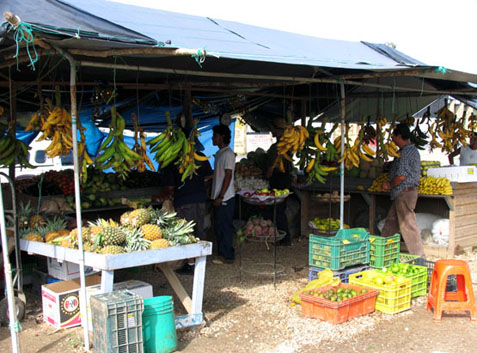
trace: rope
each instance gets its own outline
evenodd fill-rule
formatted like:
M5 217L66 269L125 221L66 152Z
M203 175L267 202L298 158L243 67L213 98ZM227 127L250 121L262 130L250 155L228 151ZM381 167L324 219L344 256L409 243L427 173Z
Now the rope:
M35 71L35 63L39 60L37 52L35 46L34 41L33 30L31 25L27 23L20 23L15 29L14 39L16 43L16 53L13 57L17 59L17 71L19 71L19 62L18 57L19 53L19 49L21 42L25 42L27 52L31 63L27 66L31 66L33 71ZM34 56L36 57L32 58L31 50L33 50ZM30 45L33 47L30 50Z
M206 50L204 49L198 49L197 52L197 54L193 54L192 57L193 58L195 59L200 68L202 68L202 63L204 63L206 58Z

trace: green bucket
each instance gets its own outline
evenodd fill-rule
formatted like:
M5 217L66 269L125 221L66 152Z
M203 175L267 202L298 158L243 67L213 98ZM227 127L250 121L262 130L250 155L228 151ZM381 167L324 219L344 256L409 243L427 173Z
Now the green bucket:
M144 299L144 310L142 316L143 337L144 353L167 353L175 351L177 348L177 338L175 326L174 309L172 296L160 296Z

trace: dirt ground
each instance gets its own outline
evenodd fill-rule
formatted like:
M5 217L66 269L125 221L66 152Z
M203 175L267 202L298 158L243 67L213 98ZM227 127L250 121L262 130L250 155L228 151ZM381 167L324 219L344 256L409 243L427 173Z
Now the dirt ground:
M468 313L445 313L441 322L433 322L431 312L426 311L426 296L414 299L410 310L392 315L375 312L338 325L303 317L300 305L290 306L290 298L295 291L305 286L308 280L308 246L306 241L296 243L291 247L277 247L278 270L282 270L273 286L273 249L267 250L265 244L246 243L242 249L242 272L240 268L240 255L233 265L214 265L208 260L203 305L203 310L207 320L203 327L178 333L178 351L191 353L196 352L253 352L308 353L333 351L338 352L389 352L456 353L475 352L477 346L476 323L471 322ZM27 318L21 323L23 329L20 333L20 353L41 352L61 353L82 351L83 330L79 328L56 330L41 321L41 299L27 291ZM171 294L172 290L162 274L154 271L139 273L116 271L116 282L133 278L143 280L153 285L155 295ZM10 352L10 333L8 327L1 327L0 332L0 352ZM464 257L471 266L473 278L477 278L477 256L472 254ZM184 286L190 292L192 285L192 276L178 275ZM175 315L185 314L178 298L174 297ZM257 276L257 269L268 273Z

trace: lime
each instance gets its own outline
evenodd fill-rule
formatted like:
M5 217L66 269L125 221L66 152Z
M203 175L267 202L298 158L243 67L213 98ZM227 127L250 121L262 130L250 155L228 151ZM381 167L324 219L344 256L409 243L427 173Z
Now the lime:
M360 293L360 294L364 294L368 292L367 291L366 289L362 289Z

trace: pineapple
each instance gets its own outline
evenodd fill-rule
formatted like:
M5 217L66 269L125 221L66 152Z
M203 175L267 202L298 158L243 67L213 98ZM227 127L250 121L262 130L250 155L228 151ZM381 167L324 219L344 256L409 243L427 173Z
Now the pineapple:
M125 248L126 252L142 251L149 249L150 241L144 238L144 233L141 229L137 228L123 228L123 230L126 235L126 243Z
M163 211L159 209L155 209L149 208L148 211L150 215L150 219L149 223L156 224L160 226L167 226L171 224L176 218L177 213L173 212L169 212Z
M142 208L131 211L128 218L129 218L129 224L135 227L140 227L145 224L149 223L150 219L150 214L148 210L143 208Z
M157 225L151 224L146 224L141 227L141 229L144 234L144 238L145 238L152 241L162 238L162 232L161 228Z
M157 239L151 242L150 249L158 249L165 248L169 247L169 241L165 239Z
M88 242L84 242L83 245L83 250L85 251L92 252L96 251L94 249L94 245L92 243Z
M126 241L126 234L118 227L109 226L103 228L101 232L95 237L95 245L105 246L112 245L120 245Z
M129 217L131 212L126 212L122 214L120 218L120 222L121 226L125 226L129 225Z
M30 206L30 201L29 201L25 204L22 203L24 202L20 202L20 208L18 214L18 225L20 229L27 228L29 227L29 221L33 211L31 207Z
M60 235L61 236L66 236L70 234L70 231L69 230L64 228L65 229L59 229L58 232Z
M115 245L109 245L102 248L101 251L102 254L120 254L125 253L125 249L123 247Z
M31 241L44 242L44 239L40 234L36 233L29 233L24 236L25 241L26 240Z
M37 214L30 217L29 222L29 226L32 228L37 228L41 226L44 226L46 223L44 219L41 215Z
M46 220L45 229L47 229L45 236L45 242L50 242L61 235L58 231L65 228L66 224L65 220L64 220L59 217L55 216L54 218L50 218Z
M78 240L78 230L79 229L75 228L70 232L69 238L70 236L70 242L75 246L73 247L77 248ZM82 227L82 235L83 241L91 241L94 239L93 238L90 231L88 227Z

